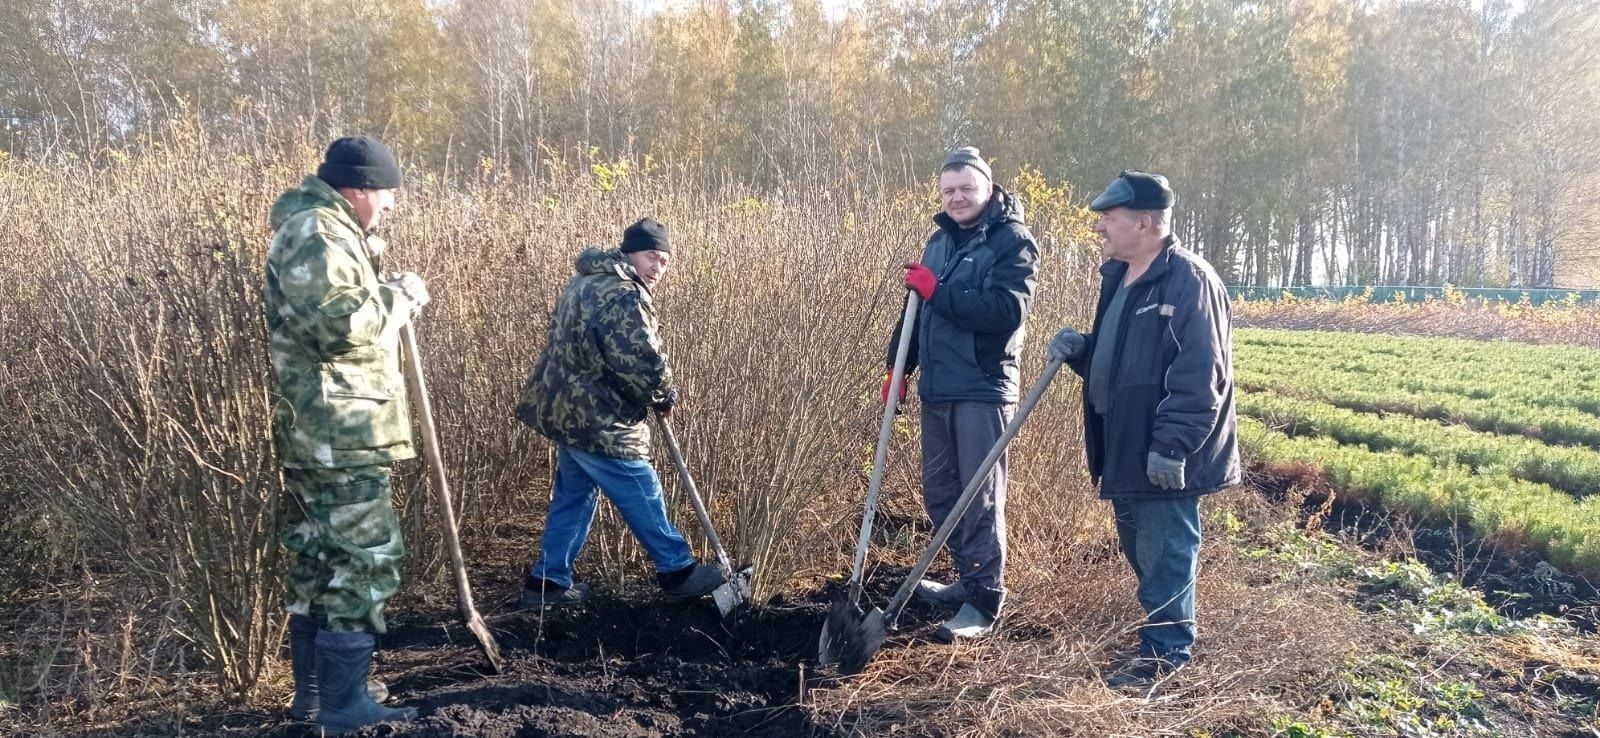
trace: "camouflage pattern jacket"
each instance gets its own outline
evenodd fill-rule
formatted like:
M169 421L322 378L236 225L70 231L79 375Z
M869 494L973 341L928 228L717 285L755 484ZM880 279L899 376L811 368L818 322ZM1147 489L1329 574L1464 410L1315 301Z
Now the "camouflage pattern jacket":
M651 440L646 420L652 405L665 399L672 390L672 375L659 338L657 318L650 293L619 251L588 248L576 258L577 276L568 283L559 299L549 328L546 346L520 394L516 414L519 419L553 441L591 453L620 458L649 458Z
M298 187L284 192L272 207L270 221L275 233L267 258L264 291L271 356L279 392L274 409L275 438L282 467L299 469L340 468L388 463L414 457L405 384L400 368L399 331L412 304L399 289L380 283L380 262L366 246L366 235L348 201L320 178L308 175Z

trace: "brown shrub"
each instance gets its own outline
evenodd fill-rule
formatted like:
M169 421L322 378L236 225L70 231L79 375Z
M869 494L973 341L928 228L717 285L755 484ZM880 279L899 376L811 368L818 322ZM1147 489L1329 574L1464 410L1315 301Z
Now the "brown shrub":
M314 146L280 151L178 128L136 152L97 164L0 162L0 285L0 402L11 421L0 427L0 492L6 573L15 584L92 578L102 593L85 634L147 622L128 636L149 662L193 668L202 656L231 694L248 695L275 661L281 637L276 529L279 480L270 444L269 371L259 293L268 206L317 161ZM480 549L503 520L543 518L551 459L549 446L510 417L515 393L541 346L550 308L581 245L614 243L624 225L647 212L672 225L680 260L659 291L665 339L685 392L678 433L735 558L758 564L758 595L806 587L847 567L879 413L875 394L888 332L900 305L899 264L918 255L934 206L928 191L871 192L869 176L829 190L765 196L732 184L682 190L676 182L711 180L701 174L568 164L538 179L488 185L471 177L418 171L388 232L395 269L414 269L428 278L435 300L419 324L419 338L468 550ZM1075 382L1064 375L1012 450L1011 535L1016 589L1038 594L1039 618L1048 621L1059 564L1087 545L1103 545L1103 513L1084 489ZM1086 220L1068 192L1027 174L1018 183L1045 255L1026 354L1025 381L1032 381L1056 326L1087 321L1096 254L1076 244ZM428 587L439 580L441 556L415 464L407 464L397 492L411 552L405 587ZM584 564L596 576L612 580L649 572L621 523L603 513ZM889 504L916 516L914 423L907 422L894 454ZM42 698L58 656L12 664ZM87 682L114 682L118 668L114 659L81 676ZM674 515L687 532L696 527L686 506L673 499Z

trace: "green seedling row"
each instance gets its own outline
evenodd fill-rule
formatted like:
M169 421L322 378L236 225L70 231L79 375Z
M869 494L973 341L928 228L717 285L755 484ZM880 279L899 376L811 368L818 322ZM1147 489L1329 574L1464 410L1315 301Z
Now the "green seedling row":
M1299 346L1264 343L1242 343L1235 348L1238 366L1266 370L1310 370L1355 374L1368 381L1382 378L1381 385L1416 392L1435 392L1460 395L1475 399L1495 398L1544 407L1571 407L1600 417L1600 376L1590 370L1547 364L1532 363L1537 357L1489 357L1464 350L1442 357L1398 355L1389 351L1365 350L1365 336L1352 336L1353 344L1343 347Z
M1600 575L1600 496L1577 498L1544 484L1516 478L1500 470L1476 470L1463 464L1440 463L1427 456L1399 452L1373 450L1365 446L1345 444L1328 437L1290 436L1272 429L1252 417L1239 418L1240 441L1259 460L1271 467L1312 469L1335 488L1370 498L1386 508L1443 524L1462 523L1501 545L1532 547L1558 566L1575 568L1591 575Z
M1600 453L1582 446L1551 446L1529 438L1476 432L1462 426L1450 425L1403 415L1378 415L1359 412L1320 402L1263 393L1242 393L1237 399L1239 412L1259 420L1268 427L1295 436L1311 435L1329 438L1344 444L1363 445L1374 451L1396 451L1428 457L1437 463L1466 465L1481 474L1506 475L1528 481L1542 483L1579 497L1600 490Z
M1395 413L1465 425L1477 431L1521 435L1551 443L1574 445L1600 445L1600 417L1575 408L1535 405L1501 396L1473 397L1434 391L1412 391L1402 388L1400 377L1362 374L1320 367L1298 365L1291 359L1269 368L1241 361L1236 368L1236 382L1243 392L1264 392L1316 400L1343 408L1365 412Z

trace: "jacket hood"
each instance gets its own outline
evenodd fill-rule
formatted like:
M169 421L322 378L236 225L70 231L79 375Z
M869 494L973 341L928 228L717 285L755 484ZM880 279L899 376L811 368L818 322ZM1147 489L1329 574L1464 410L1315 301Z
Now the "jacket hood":
M581 275L590 275L611 272L624 262L619 251L590 247L584 249L576 258L574 264L577 273Z
M584 249L575 260L575 267L578 275L615 274L624 279L639 282L642 286L636 271L619 250L590 247Z
M361 231L353 208L345 198L324 181L313 175L307 175L298 186L284 191L274 203L271 209L269 222L272 229L277 230L285 222L298 213L313 209L329 209L339 212Z

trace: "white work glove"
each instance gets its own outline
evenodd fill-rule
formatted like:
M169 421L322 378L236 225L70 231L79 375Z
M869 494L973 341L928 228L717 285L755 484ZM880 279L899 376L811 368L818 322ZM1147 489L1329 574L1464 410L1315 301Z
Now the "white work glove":
M431 300L425 280L413 272L405 272L389 280L386 284L401 291L407 300L413 304L411 312L413 316Z

